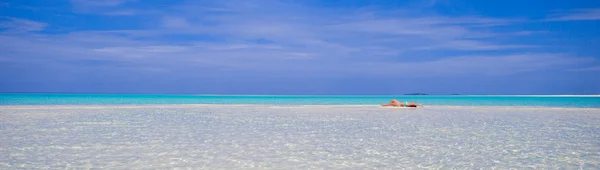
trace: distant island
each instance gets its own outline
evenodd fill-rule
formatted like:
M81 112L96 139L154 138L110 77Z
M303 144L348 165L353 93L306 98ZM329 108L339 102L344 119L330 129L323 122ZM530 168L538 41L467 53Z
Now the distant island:
M426 93L409 93L407 94L403 94L406 95L429 95Z

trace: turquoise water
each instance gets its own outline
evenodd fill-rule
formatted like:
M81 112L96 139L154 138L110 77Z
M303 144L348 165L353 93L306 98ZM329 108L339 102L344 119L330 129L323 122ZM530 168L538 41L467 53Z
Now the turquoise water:
M577 107L600 108L600 96L472 96L462 95L440 96L429 95L425 96L408 96L404 95L388 96L356 96L352 95L334 96L282 95L278 96L260 95L169 95L147 94L0 94L0 105L101 105L124 104L262 104L305 105L338 105L342 104L355 105L375 105L389 102L392 99L397 99L401 101L412 101L426 105L476 106L539 106L562 107Z
M536 109L520 108L484 107L473 109L466 109L459 107L430 107L419 109L384 109L376 107L353 107L335 106L327 107L293 106L267 107L260 105L233 105L224 107L212 105L172 105L168 107L153 105L126 107L111 105L88 107L83 105L64 107L12 107L0 106L0 169L508 169L600 169L600 116L598 109L565 108L559 109L541 107Z

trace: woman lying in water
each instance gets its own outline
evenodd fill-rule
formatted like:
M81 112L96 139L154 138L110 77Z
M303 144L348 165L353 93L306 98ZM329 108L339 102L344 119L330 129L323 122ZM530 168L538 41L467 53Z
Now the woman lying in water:
M423 105L415 103L416 102L407 103L409 102L400 103L398 100L394 99L389 103L387 104L381 104L381 106L386 106L403 107L416 107L420 106L423 107Z

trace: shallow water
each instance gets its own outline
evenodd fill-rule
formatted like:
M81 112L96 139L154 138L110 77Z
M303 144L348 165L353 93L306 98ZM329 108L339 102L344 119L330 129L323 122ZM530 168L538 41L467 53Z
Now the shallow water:
M172 94L60 94L56 93L48 94L24 93L0 93L0 105L96 105L163 104L250 104L273 105L377 105L390 102L391 99L397 99L402 102L407 101L412 101L429 106L433 105L456 106L499 106L560 107L585 108L600 108L600 95L516 95L512 96L492 95L377 95L194 95Z
M0 169L62 169L66 168L145 169L199 168L214 169L402 169L410 168L443 169L514 168L521 169L600 169L600 109L552 108L468 107L428 107L415 109L354 106L285 106L263 105L148 105L140 106L0 106Z

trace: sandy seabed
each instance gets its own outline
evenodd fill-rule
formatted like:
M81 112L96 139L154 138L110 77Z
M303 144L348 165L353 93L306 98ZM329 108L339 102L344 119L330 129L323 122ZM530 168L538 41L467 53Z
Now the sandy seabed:
M56 106L0 106L0 169L188 169L421 169L594 169L600 169L600 108L498 107L432 106L421 108L383 108L376 106L353 106L243 105L86 105Z

